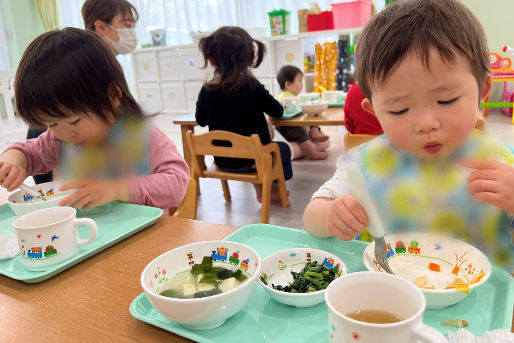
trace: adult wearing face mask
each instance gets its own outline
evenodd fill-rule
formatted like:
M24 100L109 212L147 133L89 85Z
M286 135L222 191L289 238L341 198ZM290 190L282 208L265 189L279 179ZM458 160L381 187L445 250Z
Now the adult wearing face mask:
M81 10L85 28L96 32L111 48L114 54L127 54L133 52L137 46L137 39L134 27L138 17L137 11L133 5L125 0L86 0Z
M120 54L127 54L133 52L137 46L137 39L134 27L138 17L137 11L133 5L125 0L86 0L81 10L85 26L85 28L96 32L106 43L111 49L115 55ZM33 177L36 184L53 181L53 172L51 171L45 174L35 175ZM27 135L27 139L36 138L47 130L33 128L29 128Z

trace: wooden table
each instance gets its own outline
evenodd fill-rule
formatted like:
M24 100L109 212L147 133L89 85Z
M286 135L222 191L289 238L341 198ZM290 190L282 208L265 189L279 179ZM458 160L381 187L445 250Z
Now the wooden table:
M287 120L279 120L273 119L272 122L274 125L287 126L339 126L344 125L344 117L342 108L329 108L328 110L317 116L307 116L306 114L302 114ZM197 124L194 114L189 114L178 117L172 123L181 125L181 136L182 140L184 157L190 166L191 155L186 143L186 133L189 129L194 133L194 128Z
M129 306L133 299L143 291L140 282L140 275L145 266L155 257L173 248L193 242L207 240L220 240L236 230L236 227L213 224L167 216L162 216L155 224L49 279L37 284L29 284L0 275L0 342L7 342L133 342L190 342L189 340L136 319L130 315Z

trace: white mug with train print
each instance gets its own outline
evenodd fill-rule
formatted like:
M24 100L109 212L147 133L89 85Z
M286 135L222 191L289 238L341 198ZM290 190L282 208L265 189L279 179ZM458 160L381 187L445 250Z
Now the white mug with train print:
M377 272L357 272L344 275L330 283L326 290L325 299L328 308L329 342L334 343L357 343L361 342L372 343L448 343L447 339L440 332L422 323L426 302L422 293L412 282L395 275ZM369 315L372 311L375 316L379 313L391 315L396 319L392 321L370 320ZM359 313L368 312L368 318L353 319Z
M43 271L48 270L57 264L75 255L79 250L80 246L88 244L95 238L97 231L97 225L94 220L87 218L76 218L76 209L69 207L54 207L28 213L16 219L12 224L15 229L20 250L20 258L23 265L28 269L34 271ZM83 225L88 227L90 231L89 238L79 239L78 225Z

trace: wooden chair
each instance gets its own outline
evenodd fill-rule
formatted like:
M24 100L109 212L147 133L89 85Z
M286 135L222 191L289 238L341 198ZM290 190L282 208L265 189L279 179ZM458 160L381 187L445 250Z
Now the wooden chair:
M372 139L376 137L378 137L378 135L358 134L352 134L348 132L346 132L344 136L344 147L345 151L347 151L354 147L355 147Z
M189 219L196 219L197 203L197 182L194 178L190 178L186 191L184 198L178 208L170 208L169 213L174 217L184 218Z
M279 149L276 144L262 145L258 135L254 134L250 137L240 135L226 131L216 130L204 134L194 135L190 130L186 134L186 140L191 156L191 178L196 180L197 185L200 177L207 178L217 178L221 180L225 200L230 202L231 196L227 180L234 180L262 184L262 200L261 223L269 223L270 197L273 180L277 179L282 207L288 207L289 203ZM215 165L206 168L204 158L207 154L218 157L242 158L255 160L255 172L231 172L225 171ZM230 143L230 147L213 145L213 141L226 141Z

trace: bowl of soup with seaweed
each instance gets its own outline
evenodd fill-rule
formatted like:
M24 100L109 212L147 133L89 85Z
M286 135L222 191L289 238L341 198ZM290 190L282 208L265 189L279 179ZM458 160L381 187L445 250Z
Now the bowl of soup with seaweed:
M220 326L229 318L243 308L255 290L261 267L261 259L257 252L250 247L240 243L227 241L206 241L182 246L169 251L157 257L146 266L141 275L141 284L153 307L168 319L183 325L188 328L198 330L206 330Z

